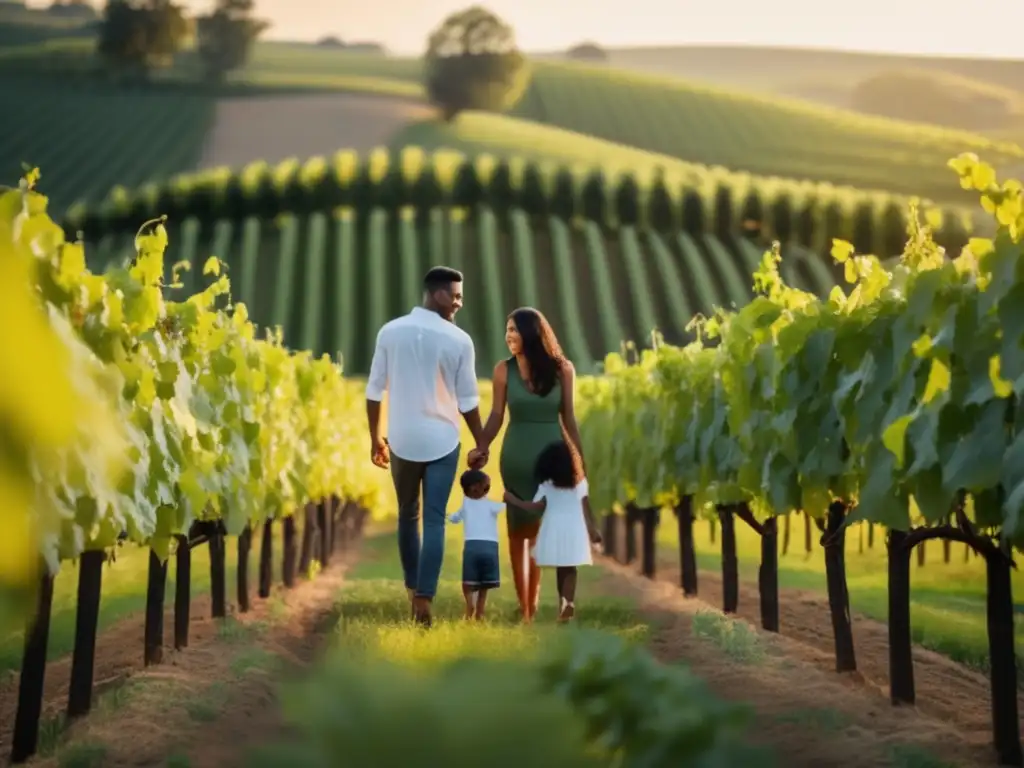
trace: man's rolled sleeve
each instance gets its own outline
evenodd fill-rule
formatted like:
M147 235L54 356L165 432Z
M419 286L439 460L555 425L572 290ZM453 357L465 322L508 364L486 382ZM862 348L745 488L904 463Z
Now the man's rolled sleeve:
M382 342L382 330L377 337L366 388L366 399L377 402L381 402L388 385L387 356L385 346Z
M478 407L480 400L475 368L475 350L471 340L467 340L460 358L460 362L456 377L456 395L459 411L464 414L469 412Z

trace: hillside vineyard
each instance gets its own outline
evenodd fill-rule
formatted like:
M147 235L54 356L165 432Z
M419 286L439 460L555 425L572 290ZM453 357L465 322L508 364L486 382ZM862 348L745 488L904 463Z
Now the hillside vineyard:
M585 370L626 339L646 339L656 327L672 342L684 341L689 318L721 306L741 306L752 297L749 280L772 236L782 241L783 272L794 285L823 297L840 276L825 257L833 237L848 237L866 252L898 253L906 239L905 201L892 197L857 193L824 185L795 184L705 170L688 179L637 179L631 175L544 167L481 156L469 161L454 153L427 154L410 147L396 157L381 151L362 158L350 152L272 167L257 162L234 174L217 172L180 177L166 185L114 191L101 207L71 209L65 230L84 233L93 269L122 262L134 254L131 223L164 212L185 261L213 252L228 265L238 298L245 302L258 326L282 325L286 343L318 352L342 353L349 371L363 372L368 365L373 329L417 301L419 276L432 263L448 263L466 271L471 302L459 319L480 341L481 373L503 352L503 317L513 306L535 305L550 316L564 335L568 352ZM946 213L941 236L954 247L966 241L966 230L956 214Z

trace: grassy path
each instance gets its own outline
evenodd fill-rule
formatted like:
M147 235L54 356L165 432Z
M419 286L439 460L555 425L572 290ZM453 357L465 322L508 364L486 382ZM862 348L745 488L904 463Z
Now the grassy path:
M303 764L293 746L273 751L290 732L288 717L318 717L329 725L364 691L345 696L329 685L332 660L386 661L420 670L455 659L525 660L579 629L600 629L647 645L658 658L671 665L685 665L711 685L713 693L750 705L749 740L765 752L759 768L774 764L802 768L841 764L846 768L944 768L971 765L987 754L985 733L963 734L940 720L914 710L892 710L879 690L861 679L835 675L820 667L794 639L762 634L742 620L729 619L700 601L684 600L669 583L645 580L608 562L581 570L577 623L569 628L555 624L555 599L550 576L542 583L542 607L534 626L520 625L506 563L506 542L502 542L503 586L494 592L486 622L464 622L459 584L461 531L451 526L432 630L426 633L409 622L392 526L384 532L366 539L356 556L292 590L279 589L250 614L215 623L200 617L196 623L209 626L184 653L171 653L163 666L140 671L100 695L93 715L66 731L55 721L46 727L42 765L117 768L145 765L185 768L282 765L282 759ZM459 728L465 704L433 688L433 704ZM383 684L372 700L388 705ZM101 649L114 641L114 631L100 638ZM320 698L304 694L311 679ZM934 757L935 745L941 746L944 761ZM399 715L416 723L415 712ZM389 733L405 731L398 723Z
M434 607L434 627L426 634L408 621L408 607L393 535L383 534L366 540L359 564L350 575L341 599L341 620L338 625L337 642L340 648L365 650L390 661L418 663L471 656L510 657L530 652L544 643L551 633L567 629L556 624L557 604L553 574L545 574L541 587L541 606L534 626L525 626L519 620L517 603L508 565L507 540L501 541L502 586L489 595L485 622L473 623L463 621L464 604L461 593L461 533L456 526L449 526L445 561ZM578 613L577 626L610 631L642 640L650 630L648 624L637 617L635 603L627 598L610 596L598 590L604 576L600 568L581 568L578 590Z

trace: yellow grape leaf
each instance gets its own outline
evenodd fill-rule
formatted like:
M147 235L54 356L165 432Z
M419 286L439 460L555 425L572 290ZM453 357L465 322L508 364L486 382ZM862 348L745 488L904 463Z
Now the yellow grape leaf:
M978 190L984 190L996 183L996 177L994 169L989 164L978 162L971 169L971 178L974 188Z
M933 358L928 378L922 399L924 403L929 403L936 397L948 390L951 382L951 374L949 369L945 363L938 358Z
M967 248L978 260L994 251L994 243L991 239L983 238L969 238Z
M998 398L1007 398L1012 394L1013 390L1012 383L1001 378L1001 359L999 355L993 355L989 361L989 377L996 395Z
M850 283L855 283L858 278L858 271L854 260L850 259L845 261L844 268L844 276L846 281Z
M86 272L86 264L84 248L80 243L65 243L60 252L60 262L57 274L58 281L62 287L69 288L76 284Z
M927 334L923 334L912 343L912 350L917 357L924 357L932 348L932 338Z
M39 556L31 525L33 501L31 480L27 478L21 479L4 463L0 462L0 529L4 533L0 538L0 584L9 585L13 583L27 585Z
M211 256L206 261L203 268L203 275L219 277L221 273L221 267L219 259L215 256Z
M106 328L113 330L120 328L124 321L123 299L120 292L108 293L104 300L104 309L100 316Z
M958 156L948 161L947 165L962 176L969 174L973 166L980 161L976 154L967 152L969 153L962 153Z
M11 243L0 240L0 328L17 329L17 333L0 333L0 402L11 427L22 433L26 439L51 445L63 444L73 437L78 400L69 373L70 360L68 352L51 330L30 288L28 264L23 255Z
M162 257L166 250L169 240L166 229L162 222L166 220L166 216L161 218L147 222L141 227L135 238L135 246L137 253L141 254L146 253L158 254ZM151 232L147 234L141 234L145 229L156 222L156 224Z
M901 468L905 460L905 438L907 430L913 418L911 415L907 414L898 418L889 425L882 433L882 441L884 446L895 456L897 468Z
M130 273L134 278L146 286L151 286L159 284L163 276L163 258L161 253L149 251L140 251L135 264L131 269Z
M839 239L833 239L832 243L831 254L834 260L840 263L845 263L851 257L854 252L854 246L849 242Z
M1020 197L1016 195L1008 195L999 205L996 211L996 216L999 224L1009 227L1016 224L1017 220L1024 211Z

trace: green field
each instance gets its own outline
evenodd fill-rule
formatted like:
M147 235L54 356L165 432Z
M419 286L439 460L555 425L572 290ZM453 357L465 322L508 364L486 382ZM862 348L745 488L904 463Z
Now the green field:
M19 177L22 162L42 168L45 188L50 192L55 212L77 199L103 199L118 176L131 186L162 179L196 166L214 115L214 101L202 94L149 92L145 90L120 91L98 84L78 84L70 86L48 81L27 83L7 76L0 76L0 89L20 104L19 119L4 120L0 127L0 163L4 183L11 184Z
M790 100L719 89L658 75L611 70L595 66L539 61L534 64L531 85L512 116L687 161L764 175L823 181L855 187L921 195L950 203L963 203L970 199L948 182L947 159L968 149L982 153L996 164L1018 161L1024 154L1015 144L999 144L974 134L871 117ZM418 92L419 64L417 60L364 55L308 47L267 43L259 46L251 64L234 78L235 86L295 90L353 90L413 99ZM26 71L79 69L88 61L89 51L80 41L54 42L44 46L21 46L0 51L0 70L23 78ZM187 79L192 68L186 55L177 70L159 78L164 84ZM26 106L26 115L39 107L33 98ZM601 163L597 155L588 162Z
M639 48L613 48L608 50L608 64L614 67L670 75L736 88L771 93L795 95L831 104L842 103L852 87L867 78L886 72L910 68L940 74L949 74L1020 91L1024 79L1024 61L950 56L913 56L823 49L709 44L705 45L655 46Z

